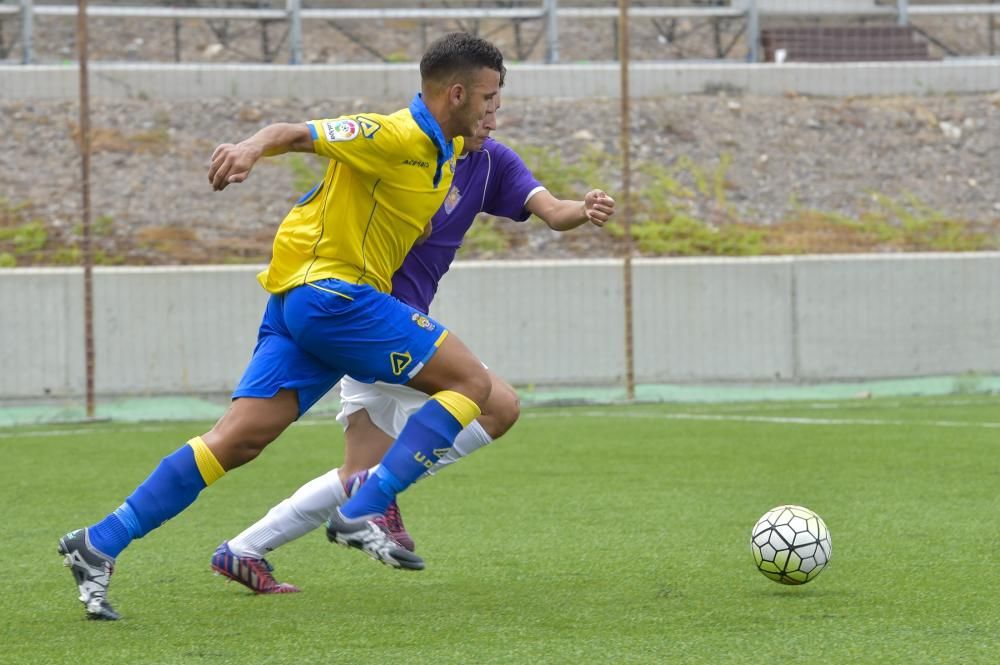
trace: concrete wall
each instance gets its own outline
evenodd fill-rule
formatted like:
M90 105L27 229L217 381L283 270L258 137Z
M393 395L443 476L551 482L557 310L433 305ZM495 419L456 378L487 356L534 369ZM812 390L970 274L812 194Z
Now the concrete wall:
M103 394L147 394L189 392L225 392L231 390L251 352L266 295L256 283L252 266L185 268L97 268L94 272L94 321L96 368L95 390ZM0 271L0 398L82 394L85 385L82 269L15 269Z
M638 382L751 381L812 381L920 376L969 372L1000 374L1000 253L716 259L646 259L634 261L634 285L636 374ZM624 373L622 267L618 260L457 263L445 278L433 312L489 363L515 384L615 383ZM251 352L266 295L255 283L253 266L173 268L100 268L95 270L96 387L100 394L160 394L184 392L226 392L235 385ZM84 390L82 271L74 269L0 269L0 398L78 395Z
M860 257L847 262L843 259L817 257L798 261L795 269L796 335L799 358L799 377L809 380L869 376L917 376L975 371L996 373L1000 368L1000 264L995 253L980 255L936 255L923 258L902 256L884 260L876 256Z
M445 278L431 312L462 338L484 362L517 383L610 383L623 375L624 357L622 263L616 260L577 261L469 262L456 264Z
M635 325L636 373L645 382L724 380L787 380L795 378L794 339L791 323L794 310L791 286L794 263L791 259L763 258L736 261L724 259L700 259L673 261L667 264L656 261L637 261L635 273Z
M1000 57L923 62L825 63L729 63L637 62L630 67L630 90L633 97L657 97L679 94L695 94L720 90L755 95L779 95L791 92L822 96L939 94L948 93L991 93L1000 88ZM407 99L420 85L415 64L302 65L130 64L93 63L91 67L90 92L97 99L142 97L168 99L316 97L318 90L328 97L355 96L361 90L367 99ZM619 66L615 64L511 64L505 93L514 97L574 98L613 97L619 96ZM75 100L78 94L77 69L72 65L0 65L0 100L56 99Z

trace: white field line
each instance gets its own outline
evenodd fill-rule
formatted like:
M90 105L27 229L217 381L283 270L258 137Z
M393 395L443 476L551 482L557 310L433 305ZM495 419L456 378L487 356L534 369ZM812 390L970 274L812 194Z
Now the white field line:
M925 421L890 419L793 417L727 414L685 413L623 413L619 411L571 409L558 413L529 412L522 414L521 418L574 418L578 417L618 419L647 419L693 421L715 421L814 426L921 426L943 428L973 428L1000 429L1000 422L972 422L939 420ZM133 425L111 424L68 429L49 429L0 432L0 439L15 438L75 436L112 430L116 433L155 433L177 428L174 424L165 423L157 425ZM294 427L337 426L335 420L324 418L306 420L295 423Z
M700 405L696 403L686 405L696 408L700 406L716 409L723 409L728 412L740 412L747 411L758 412L788 410L788 408L833 411L845 411L861 409L909 407L930 408L939 408L953 406L982 406L993 405L1000 406L1000 399L986 397L981 399L922 400L918 401L892 400L884 398L868 399L862 398L842 399L834 399L822 401L776 400L772 402L763 402L716 404L706 403Z
M842 419L820 418L740 415L732 414L662 413L621 413L589 410L554 414L528 413L521 416L529 418L562 417L578 417L636 419L710 421L720 421L754 423L829 426L914 426L948 428L977 428L1000 429L1000 422L972 422L937 420L933 421L921 421L882 419L860 419L846 418Z

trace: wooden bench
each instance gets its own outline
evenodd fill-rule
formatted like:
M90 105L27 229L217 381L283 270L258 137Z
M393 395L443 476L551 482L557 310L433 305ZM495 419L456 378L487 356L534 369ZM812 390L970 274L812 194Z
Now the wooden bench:
M765 61L774 62L778 51L784 50L784 62L827 62L931 60L927 42L919 38L911 26L880 25L843 27L831 26L767 28L760 32Z

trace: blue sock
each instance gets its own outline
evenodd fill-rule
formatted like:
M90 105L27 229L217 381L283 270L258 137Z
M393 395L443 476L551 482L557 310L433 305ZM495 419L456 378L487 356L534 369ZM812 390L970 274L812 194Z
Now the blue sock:
M137 487L121 506L98 523L88 528L91 545L110 557L115 558L135 539L140 538L181 512L195 500L202 489L222 475L224 471L202 440L198 437L162 460L150 476Z
M447 409L434 399L430 399L408 419L398 438L383 458L373 477L368 480L340 510L341 514L348 518L355 518L375 514L383 514L396 495L421 477L450 447L463 426Z
M91 545L101 552L112 558L116 557L131 541L133 537L118 513L126 509L128 504L123 505L107 516L100 522L88 528L88 533Z

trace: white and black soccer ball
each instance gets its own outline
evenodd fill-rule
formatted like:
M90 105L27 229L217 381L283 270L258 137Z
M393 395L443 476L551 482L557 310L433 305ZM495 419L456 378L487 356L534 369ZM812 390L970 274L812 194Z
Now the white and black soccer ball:
M823 520L814 512L804 507L793 505L784 505L770 509L753 527L751 539L751 551L757 567L762 574L777 582L792 585L804 584L818 576L831 560L831 542L829 530Z

